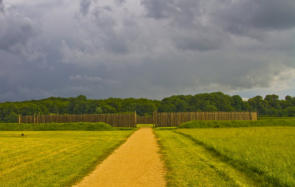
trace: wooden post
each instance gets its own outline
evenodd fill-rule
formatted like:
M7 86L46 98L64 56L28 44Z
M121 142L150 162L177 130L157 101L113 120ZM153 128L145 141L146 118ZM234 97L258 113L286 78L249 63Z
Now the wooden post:
M135 110L134 115L134 120L135 124L134 122L134 127L136 127L137 123L137 114Z
M21 115L18 115L18 123L21 124Z
M251 112L250 116L251 114L251 119L252 121L256 121L257 119L257 112Z

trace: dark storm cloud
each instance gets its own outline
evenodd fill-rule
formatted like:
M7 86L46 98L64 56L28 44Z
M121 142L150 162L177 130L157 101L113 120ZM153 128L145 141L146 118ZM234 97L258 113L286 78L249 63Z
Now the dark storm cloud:
M244 33L249 32L250 29L275 30L280 30L293 28L295 25L295 0L279 0L281 1L273 0L256 0L252 1L246 0L242 0L240 1L224 1L224 8L218 9L217 7L214 17L218 23L224 24L224 27L228 30L234 33Z
M0 0L0 12L2 12L3 14L4 10L3 0Z
M280 30L293 28L295 25L295 0L283 0L279 1L275 0L240 0L236 1L228 0L209 0L211 1L203 0L184 0L186 1L176 0L161 1L153 0L142 0L142 3L146 9L148 17L159 19L170 19L174 23L181 25L187 24L186 28L192 27L198 25L202 25L202 19L213 23L215 27L219 27L223 28L227 31L237 34L246 34L244 35L255 34L252 29L273 30Z
M17 14L9 12L4 13L6 14L0 15L0 26L1 24L0 31L0 49L5 50L12 50L13 47L18 46L24 46L30 38L34 36L36 32L33 27L32 20L27 17L23 17ZM1 7L1 3L0 1L0 5Z
M142 4L147 8L147 16L158 19L168 17L169 12L171 12L171 7L167 5L169 5L169 1L165 1L149 0L142 0Z
M113 53L122 54L126 53L128 52L128 48L124 34L122 37L117 31L116 33L115 28L118 24L117 21L113 18L111 17L112 11L112 10L109 6L105 6L103 7L95 7L92 13L94 17L94 21L97 26L99 29L99 34L101 34L100 38L103 43L103 48Z
M88 14L89 9L91 4L91 0L81 0L80 3L80 12L84 15Z
M147 16L153 18L158 19L162 19L166 18L171 19L173 20L171 21L179 26L183 26L188 27L194 24L193 22L201 13L200 0L188 0L184 1L180 0L169 0L165 1L151 0L142 0L141 2L144 7L146 8L147 12Z
M124 3L125 2L127 1L125 0L116 0L114 1L120 5Z
M0 35L0 41L1 41L0 45L0 49L6 50L10 50L13 46L18 45L25 45L29 38L33 36L34 36L34 31L30 23L26 20L10 20L7 24L5 29L4 27L0 28L3 32ZM3 27L3 24L0 23Z
M0 11L6 11L0 15L0 101L9 100L18 100L56 96L75 96L79 94L84 94L93 98L112 97L148 97L157 98L173 94L191 94L199 92L220 90L226 92L259 94L253 92L259 89L283 92L292 89L289 82L295 78L294 54L295 48L294 0L288 0L169 0L165 1L153 0L110 0L106 1L88 0L54 0L34 1L18 0L4 1L0 0Z
M222 47L224 47L224 43L230 39L226 34L222 32L214 31L212 29L204 27L205 28L198 28L194 29L197 31L190 32L186 32L182 34L177 34L173 40L175 45L178 49L188 50L197 51L207 51L216 50Z
M167 31L168 33L173 35L175 47L184 50L189 50L206 51L215 50L221 47L224 40L229 38L223 33L219 31L213 26L209 26L202 23L202 19L205 19L207 13L202 13L201 0L185 0L187 1L177 0L162 1L152 0L142 0L142 3L145 7L147 12L146 16L159 20L164 19L168 20L171 30Z
M205 51L218 49L221 45L220 45L219 41L214 40L210 40L209 38L200 39L188 38L179 38L174 42L176 42L176 46L181 49L188 50L194 50Z

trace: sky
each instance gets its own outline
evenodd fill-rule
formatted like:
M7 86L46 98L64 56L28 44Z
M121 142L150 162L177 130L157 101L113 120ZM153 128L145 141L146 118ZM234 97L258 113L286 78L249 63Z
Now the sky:
M231 95L238 94L245 98L273 93L278 94L282 98L286 95L295 95L295 0L133 0L0 0L0 101L14 101L43 98L52 96L71 97L83 94L90 98L127 97L144 97L157 99L176 94L194 94L208 92L221 91Z

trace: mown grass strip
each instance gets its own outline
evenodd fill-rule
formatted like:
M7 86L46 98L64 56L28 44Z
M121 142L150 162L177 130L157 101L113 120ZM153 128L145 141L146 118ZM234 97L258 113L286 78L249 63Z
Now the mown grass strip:
M238 186L253 186L255 182L251 180L253 179L247 177L244 173L232 168L232 166L225 163L221 162L219 158L213 156L202 146L198 145L190 139L180 134L178 134L170 130L165 131L160 129L160 131L156 130L155 132L157 136L159 144L161 148L161 152L162 158L166 164L167 172L166 178L169 186Z

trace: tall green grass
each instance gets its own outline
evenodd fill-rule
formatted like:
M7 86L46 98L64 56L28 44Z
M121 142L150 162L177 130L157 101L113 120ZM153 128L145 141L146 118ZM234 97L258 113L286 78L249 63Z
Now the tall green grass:
M295 186L295 127L251 127L249 128L225 128L215 129L211 128L205 129L178 129L177 132L189 137L195 141L196 145L200 145L204 147L208 150L240 170L243 171L254 178L262 178L262 184L265 186Z
M114 128L110 125L106 123L102 122L94 123L83 122L79 122L75 123L49 123L31 124L27 124L7 123L0 123L0 130L3 131L51 131L70 130L81 130L94 131L109 130L113 130Z
M269 126L295 126L295 118L282 118L284 119L276 118L272 118L270 119L266 118L262 120L252 121L241 121L237 120L229 121L218 121L220 120L212 121L201 120L197 121L191 121L183 123L179 125L179 128L214 128L233 127L250 127Z

